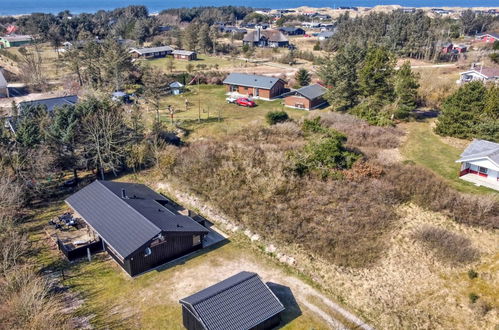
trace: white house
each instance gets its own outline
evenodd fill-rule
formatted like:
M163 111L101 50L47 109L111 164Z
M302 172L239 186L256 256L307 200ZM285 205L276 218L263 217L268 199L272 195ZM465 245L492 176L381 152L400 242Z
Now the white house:
M496 143L484 140L473 140L471 144L467 147L456 162L461 163L460 178L478 185L482 185L499 191L499 143Z
M6 80L3 74L3 70L4 69L0 68L0 98L3 97L9 97L8 85Z
M491 82L495 82L495 83L499 82L499 68L475 67L468 71L460 73L460 79L457 81L459 84L474 81Z

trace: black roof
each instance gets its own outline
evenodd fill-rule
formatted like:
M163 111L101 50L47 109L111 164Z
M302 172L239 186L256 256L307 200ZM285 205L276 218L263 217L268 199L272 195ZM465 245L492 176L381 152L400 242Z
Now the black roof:
M180 300L180 303L189 308L205 327L207 330L232 330L249 329L258 325L279 313L285 309L283 305L256 273L244 271L190 296Z
M208 233L207 229L189 217L175 214L159 203L168 201L165 197L155 192L146 186L141 184L127 183L97 180L66 199L66 203L76 212L98 233L100 237L118 253L121 257L126 258L145 245L161 233ZM122 198L122 189L124 189L127 198Z
M52 112L55 108L64 106L65 105L75 105L78 101L78 95L69 95L67 96L57 97L37 100L20 102L18 106L20 109L28 107L42 105L46 106L48 112Z

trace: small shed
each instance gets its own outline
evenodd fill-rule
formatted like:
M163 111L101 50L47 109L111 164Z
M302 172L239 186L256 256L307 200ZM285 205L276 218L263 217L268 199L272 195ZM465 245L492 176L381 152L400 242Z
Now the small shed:
M172 94L174 95L178 95L184 92L184 85L177 81L170 83L169 86Z
M323 106L326 102L323 97L327 90L326 88L318 84L313 85L305 86L291 93L284 98L284 102L287 107L298 108L296 109L312 110Z
M172 53L175 59L191 61L197 59L197 53L193 51L181 50L174 50Z
M209 330L242 329L262 330L275 328L280 322L280 315L285 309L283 305L275 295L256 273L243 271L218 283L181 300L183 319L183 324L187 330Z

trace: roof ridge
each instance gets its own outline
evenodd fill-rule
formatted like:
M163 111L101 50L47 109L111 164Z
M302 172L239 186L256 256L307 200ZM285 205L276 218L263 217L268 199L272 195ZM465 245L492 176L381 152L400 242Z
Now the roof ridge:
M192 303L193 306L201 303L213 297L223 293L232 288L256 276L259 277L258 273L253 272L243 271L245 272L252 275L238 281L227 287L222 290L208 296L207 296L193 304ZM211 286L213 286L219 284L226 280L230 279L230 277L220 282L219 282ZM242 273L237 273L239 274L232 275L235 276L240 274ZM204 290L211 288L209 287Z
M137 210L129 204L125 202L122 198L117 195L110 189L103 184L101 180L97 180L98 183L100 184L114 196L120 200L120 202L121 202L131 209L142 218L144 219L153 226L161 232L162 231L161 228L160 228Z

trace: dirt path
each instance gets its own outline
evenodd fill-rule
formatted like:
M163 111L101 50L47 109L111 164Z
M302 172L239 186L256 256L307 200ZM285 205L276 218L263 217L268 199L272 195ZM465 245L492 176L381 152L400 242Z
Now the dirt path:
M195 270L191 269L185 270L179 269L176 278L182 278L185 284L185 277L192 277L192 283L197 288L181 286L171 291L176 293L174 299L178 299L189 292L199 290L212 283L207 283L208 279L214 283L243 270L257 272L265 282L276 283L280 286L288 287L290 295L286 299L296 300L298 309L305 308L321 319L333 329L346 329L352 326L359 329L372 330L372 327L350 312L340 306L328 297L298 278L287 274L279 267L273 267L252 254L239 255L235 259L212 260L197 265ZM216 215L216 211L209 209L197 199L189 195L176 192L166 183L158 183L156 187L166 192L182 204L194 209L202 210L203 214L216 224L227 228L235 228L229 226L228 220ZM204 274L201 282L196 274Z

